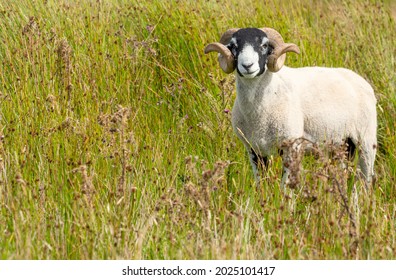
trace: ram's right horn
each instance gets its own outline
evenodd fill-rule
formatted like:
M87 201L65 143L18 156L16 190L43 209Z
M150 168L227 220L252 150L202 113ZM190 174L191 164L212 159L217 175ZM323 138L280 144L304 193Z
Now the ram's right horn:
M226 45L228 44L231 39L233 34L238 30L237 28L233 28L226 31L221 37L220 42L212 43L206 46L204 50L205 54L209 53L214 51L219 53L218 59L220 66L225 73L232 73L235 69L235 59L231 52L227 47Z

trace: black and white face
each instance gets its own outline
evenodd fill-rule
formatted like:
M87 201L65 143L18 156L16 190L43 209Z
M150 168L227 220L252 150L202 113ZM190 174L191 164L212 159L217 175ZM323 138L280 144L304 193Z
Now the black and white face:
M269 45L269 40L266 35L262 30L254 28L244 28L246 29L241 29L234 33L227 47L229 48L236 60L236 68L239 75L245 78L254 78L262 74L266 71L266 66L268 55L272 53L273 48Z

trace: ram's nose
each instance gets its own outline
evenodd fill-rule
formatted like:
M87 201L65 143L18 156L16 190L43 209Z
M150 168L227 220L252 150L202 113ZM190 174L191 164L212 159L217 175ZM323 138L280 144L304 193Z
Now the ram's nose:
M248 72L249 70L253 65L255 63L242 63L242 65Z

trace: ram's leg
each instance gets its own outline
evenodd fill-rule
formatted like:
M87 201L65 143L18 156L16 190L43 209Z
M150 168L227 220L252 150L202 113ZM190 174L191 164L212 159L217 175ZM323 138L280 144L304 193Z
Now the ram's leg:
M376 153L377 146L376 142L372 143L371 142L365 144L361 146L361 151L359 154L359 166L361 170L366 186L367 187L368 187L373 183L374 175L374 164Z
M281 185L283 188L287 186L292 188L296 187L299 183L300 176L299 178L301 159L302 155L301 151L302 145L302 140L296 138L296 140L285 143L282 146L282 153L283 173Z
M257 154L254 150L250 148L248 150L250 162L251 163L255 179L257 189L259 192L260 201L260 205L264 205L262 188L260 186L261 178L260 173L262 173L266 171L268 167L268 159L267 157L263 157Z
M260 173L261 173L267 169L268 165L268 159L267 157L263 157L257 154L253 149L249 148L247 149L248 151L249 157L256 183L257 187L258 185L259 187L261 178Z

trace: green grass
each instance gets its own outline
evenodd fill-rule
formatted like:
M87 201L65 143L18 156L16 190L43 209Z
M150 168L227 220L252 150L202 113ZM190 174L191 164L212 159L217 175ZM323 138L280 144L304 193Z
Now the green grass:
M0 259L394 259L396 255L396 171L395 22L396 6L394 1L264 1L176 1L87 1L0 1ZM228 27L274 27L289 41L300 45L301 55L289 55L287 64L294 67L315 65L350 68L365 77L374 87L378 101L379 149L376 165L377 182L375 187L367 191L346 176L354 173L354 164L346 174L339 167L339 159L305 159L300 189L280 190L281 160L275 156L261 190L257 190L243 146L232 132L229 113L235 97L234 76L222 73L214 55L203 55L205 44L215 42Z

